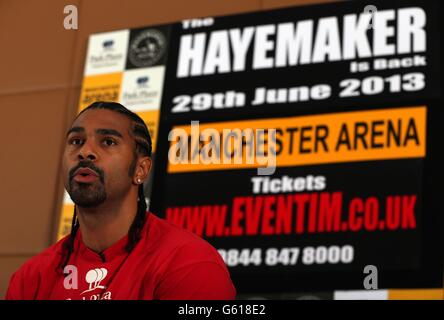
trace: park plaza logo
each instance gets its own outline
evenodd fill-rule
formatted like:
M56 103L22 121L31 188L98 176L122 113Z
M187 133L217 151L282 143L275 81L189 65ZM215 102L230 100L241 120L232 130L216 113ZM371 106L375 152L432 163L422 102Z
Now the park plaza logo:
M151 84L150 77L143 75L141 76L137 76L133 78L129 86L127 85L126 80L122 92L122 99L125 103L124 104L129 106L138 105L142 105L148 103L154 99L158 98L161 92L155 88L151 88Z
M125 71L123 76L120 97L120 102L132 111L156 110L160 108L161 95L164 77L165 66L157 66L155 67L145 68Z
M89 289L86 290L81 293L82 294L93 291L96 289L106 289L106 286L104 286L100 285L100 282L106 278L108 272L106 268L94 268L96 269L89 270L86 275L85 279L86 281L89 285Z
M89 270L86 274L84 278L89 288L80 293L81 299L84 300L111 300L111 291L104 291L104 290L108 288L100 283L106 278L108 274L108 269L101 267L103 268L96 268ZM65 278L64 279L63 285L66 290L78 289L78 270L76 266L72 265L67 265L64 269ZM97 289L102 289L103 291L93 292ZM67 300L72 300L72 298L67 298ZM86 294L91 293L90 296Z
M112 39L106 39L102 41L101 46L98 47L101 49L97 53L93 53L89 58L89 62L97 68L102 67L107 67L112 66L124 59L122 52L116 52L115 41Z
M114 49L114 41L112 40L105 40L104 42L103 40L102 46L105 52L106 51L113 51Z
M149 77L145 76L144 76L137 78L136 82L139 88L147 88L148 86Z
M128 29L123 31L103 33L91 36L89 40L87 56L85 67L85 76L111 73L123 71L126 59L126 53L128 45L129 33Z

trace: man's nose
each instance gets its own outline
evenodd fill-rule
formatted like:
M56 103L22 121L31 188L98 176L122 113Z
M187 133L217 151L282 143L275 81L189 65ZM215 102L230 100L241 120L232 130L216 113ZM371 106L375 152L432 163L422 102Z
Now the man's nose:
M96 152L92 141L85 141L81 148L79 150L78 156L79 160L84 160L89 159L87 160L94 161L98 159L98 157L97 152Z

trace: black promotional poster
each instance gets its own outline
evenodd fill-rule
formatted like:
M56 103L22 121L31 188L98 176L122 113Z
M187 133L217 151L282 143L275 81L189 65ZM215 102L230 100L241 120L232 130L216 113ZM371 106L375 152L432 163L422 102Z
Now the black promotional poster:
M224 258L239 293L350 289L363 289L364 269L368 265L378 268L379 288L442 288L444 243L442 211L439 192L431 186L442 180L442 159L439 149L443 115L440 91L440 30L439 1L374 1L374 11L364 10L368 2L354 1L322 5L294 7L248 14L187 20L171 25L166 38L165 73L157 136L154 180L150 206L151 211L209 241Z

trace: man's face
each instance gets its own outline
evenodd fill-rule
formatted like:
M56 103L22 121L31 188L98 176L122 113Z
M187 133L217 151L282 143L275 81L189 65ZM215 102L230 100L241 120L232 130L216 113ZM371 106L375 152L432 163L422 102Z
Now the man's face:
M131 135L131 120L116 112L104 109L92 109L85 112L75 120L66 137L63 159L63 170L65 187L75 204L82 207L93 207L102 203L107 199L117 199L125 196L131 188L132 178L129 174L129 169L134 160L134 150L135 144L134 139Z

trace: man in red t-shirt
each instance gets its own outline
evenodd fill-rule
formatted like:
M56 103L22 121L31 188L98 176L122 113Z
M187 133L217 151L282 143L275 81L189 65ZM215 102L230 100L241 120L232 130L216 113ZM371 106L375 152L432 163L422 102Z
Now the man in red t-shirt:
M27 262L12 276L5 299L78 299L83 300L118 299L235 299L236 292L225 264L216 250L204 240L148 212L143 191L143 182L147 179L151 164L151 140L147 127L141 118L118 103L106 102L95 102L79 114L67 134L63 162L63 171L66 189L75 204L71 234Z

